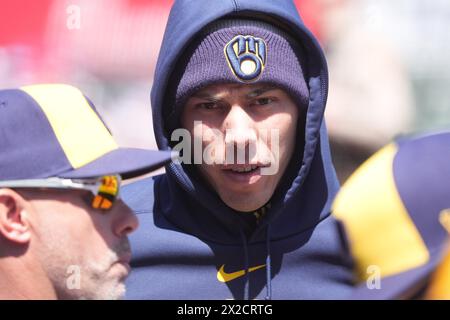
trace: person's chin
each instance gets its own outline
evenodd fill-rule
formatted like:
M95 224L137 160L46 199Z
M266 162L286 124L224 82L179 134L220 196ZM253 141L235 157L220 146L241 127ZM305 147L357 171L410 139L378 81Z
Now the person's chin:
M268 177L262 176L263 177L254 183L239 182L235 181L231 181L227 179L221 179L220 183L217 184L218 189L216 190L227 198L250 198L259 197L259 195L265 194L271 185L269 180L268 182Z
M123 300L125 297L126 291L126 287L124 282L123 281L119 283L114 296L112 299L113 300Z
M101 288L97 293L96 301L97 300L120 300L124 299L126 291L126 287L125 284L124 279L116 279L109 284L105 284L103 287L103 291Z
M263 206L268 202L270 198L264 194L261 193L265 192L260 190L256 192L232 192L230 191L226 192L222 192L221 197L222 201L228 206L233 209L237 211L244 212L252 212L257 210Z

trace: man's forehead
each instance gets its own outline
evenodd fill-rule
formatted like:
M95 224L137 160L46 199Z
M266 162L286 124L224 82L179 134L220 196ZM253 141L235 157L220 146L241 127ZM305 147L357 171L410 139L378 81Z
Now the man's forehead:
M221 96L221 95L232 94L244 95L248 96L254 95L256 96L270 90L281 89L276 86L272 84L233 84L226 83L224 84L214 84L206 87L196 92L193 96L198 97Z

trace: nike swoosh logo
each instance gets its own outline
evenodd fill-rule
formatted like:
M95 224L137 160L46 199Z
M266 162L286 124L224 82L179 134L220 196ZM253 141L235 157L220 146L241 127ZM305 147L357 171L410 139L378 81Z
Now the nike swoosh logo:
M229 273L228 273L224 271L224 266L226 265L222 265L219 270L217 274L217 277L218 281L223 282L228 282L236 279L245 275L245 270L240 270L235 272ZM263 264L265 265L261 265L249 268L248 272L252 272L259 269L263 268L267 265Z

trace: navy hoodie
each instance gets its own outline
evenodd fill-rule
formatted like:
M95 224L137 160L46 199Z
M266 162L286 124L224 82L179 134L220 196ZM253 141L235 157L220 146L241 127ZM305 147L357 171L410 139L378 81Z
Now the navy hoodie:
M303 24L292 1L284 0L186 0L175 2L170 14L157 64L151 96L155 136L160 149L169 150L170 145L164 122L164 101L169 81L184 50L204 26L220 18L227 16L252 17L269 21L287 30L303 45L307 63L304 67L310 94L310 99L305 118L300 127L294 156L272 198L270 208L251 233L245 232L248 221L222 202L218 195L182 165L173 163L166 167L166 174L142 180L125 186L122 195L138 216L141 226L130 238L133 252L132 271L127 281L127 298L132 299L337 299L345 297L351 288L350 270L339 253L339 235L334 221L330 214L330 205L339 187L331 160L323 116L328 88L328 76L326 62L322 51L316 40Z

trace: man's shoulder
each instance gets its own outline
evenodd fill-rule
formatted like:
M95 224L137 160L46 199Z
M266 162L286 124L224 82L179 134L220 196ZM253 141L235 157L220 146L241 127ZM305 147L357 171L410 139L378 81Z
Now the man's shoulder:
M154 176L142 179L128 184L124 186L121 190L121 197L126 204L137 214L144 213L148 213L153 212L153 208L155 197L154 193L155 187L159 180L163 178L164 174L162 175Z
M311 243L313 247L321 248L321 250L326 250L332 252L339 252L340 250L339 245L338 247L341 235L340 231L340 226L338 222L332 214L329 214L319 222L316 226L312 234L310 243Z

